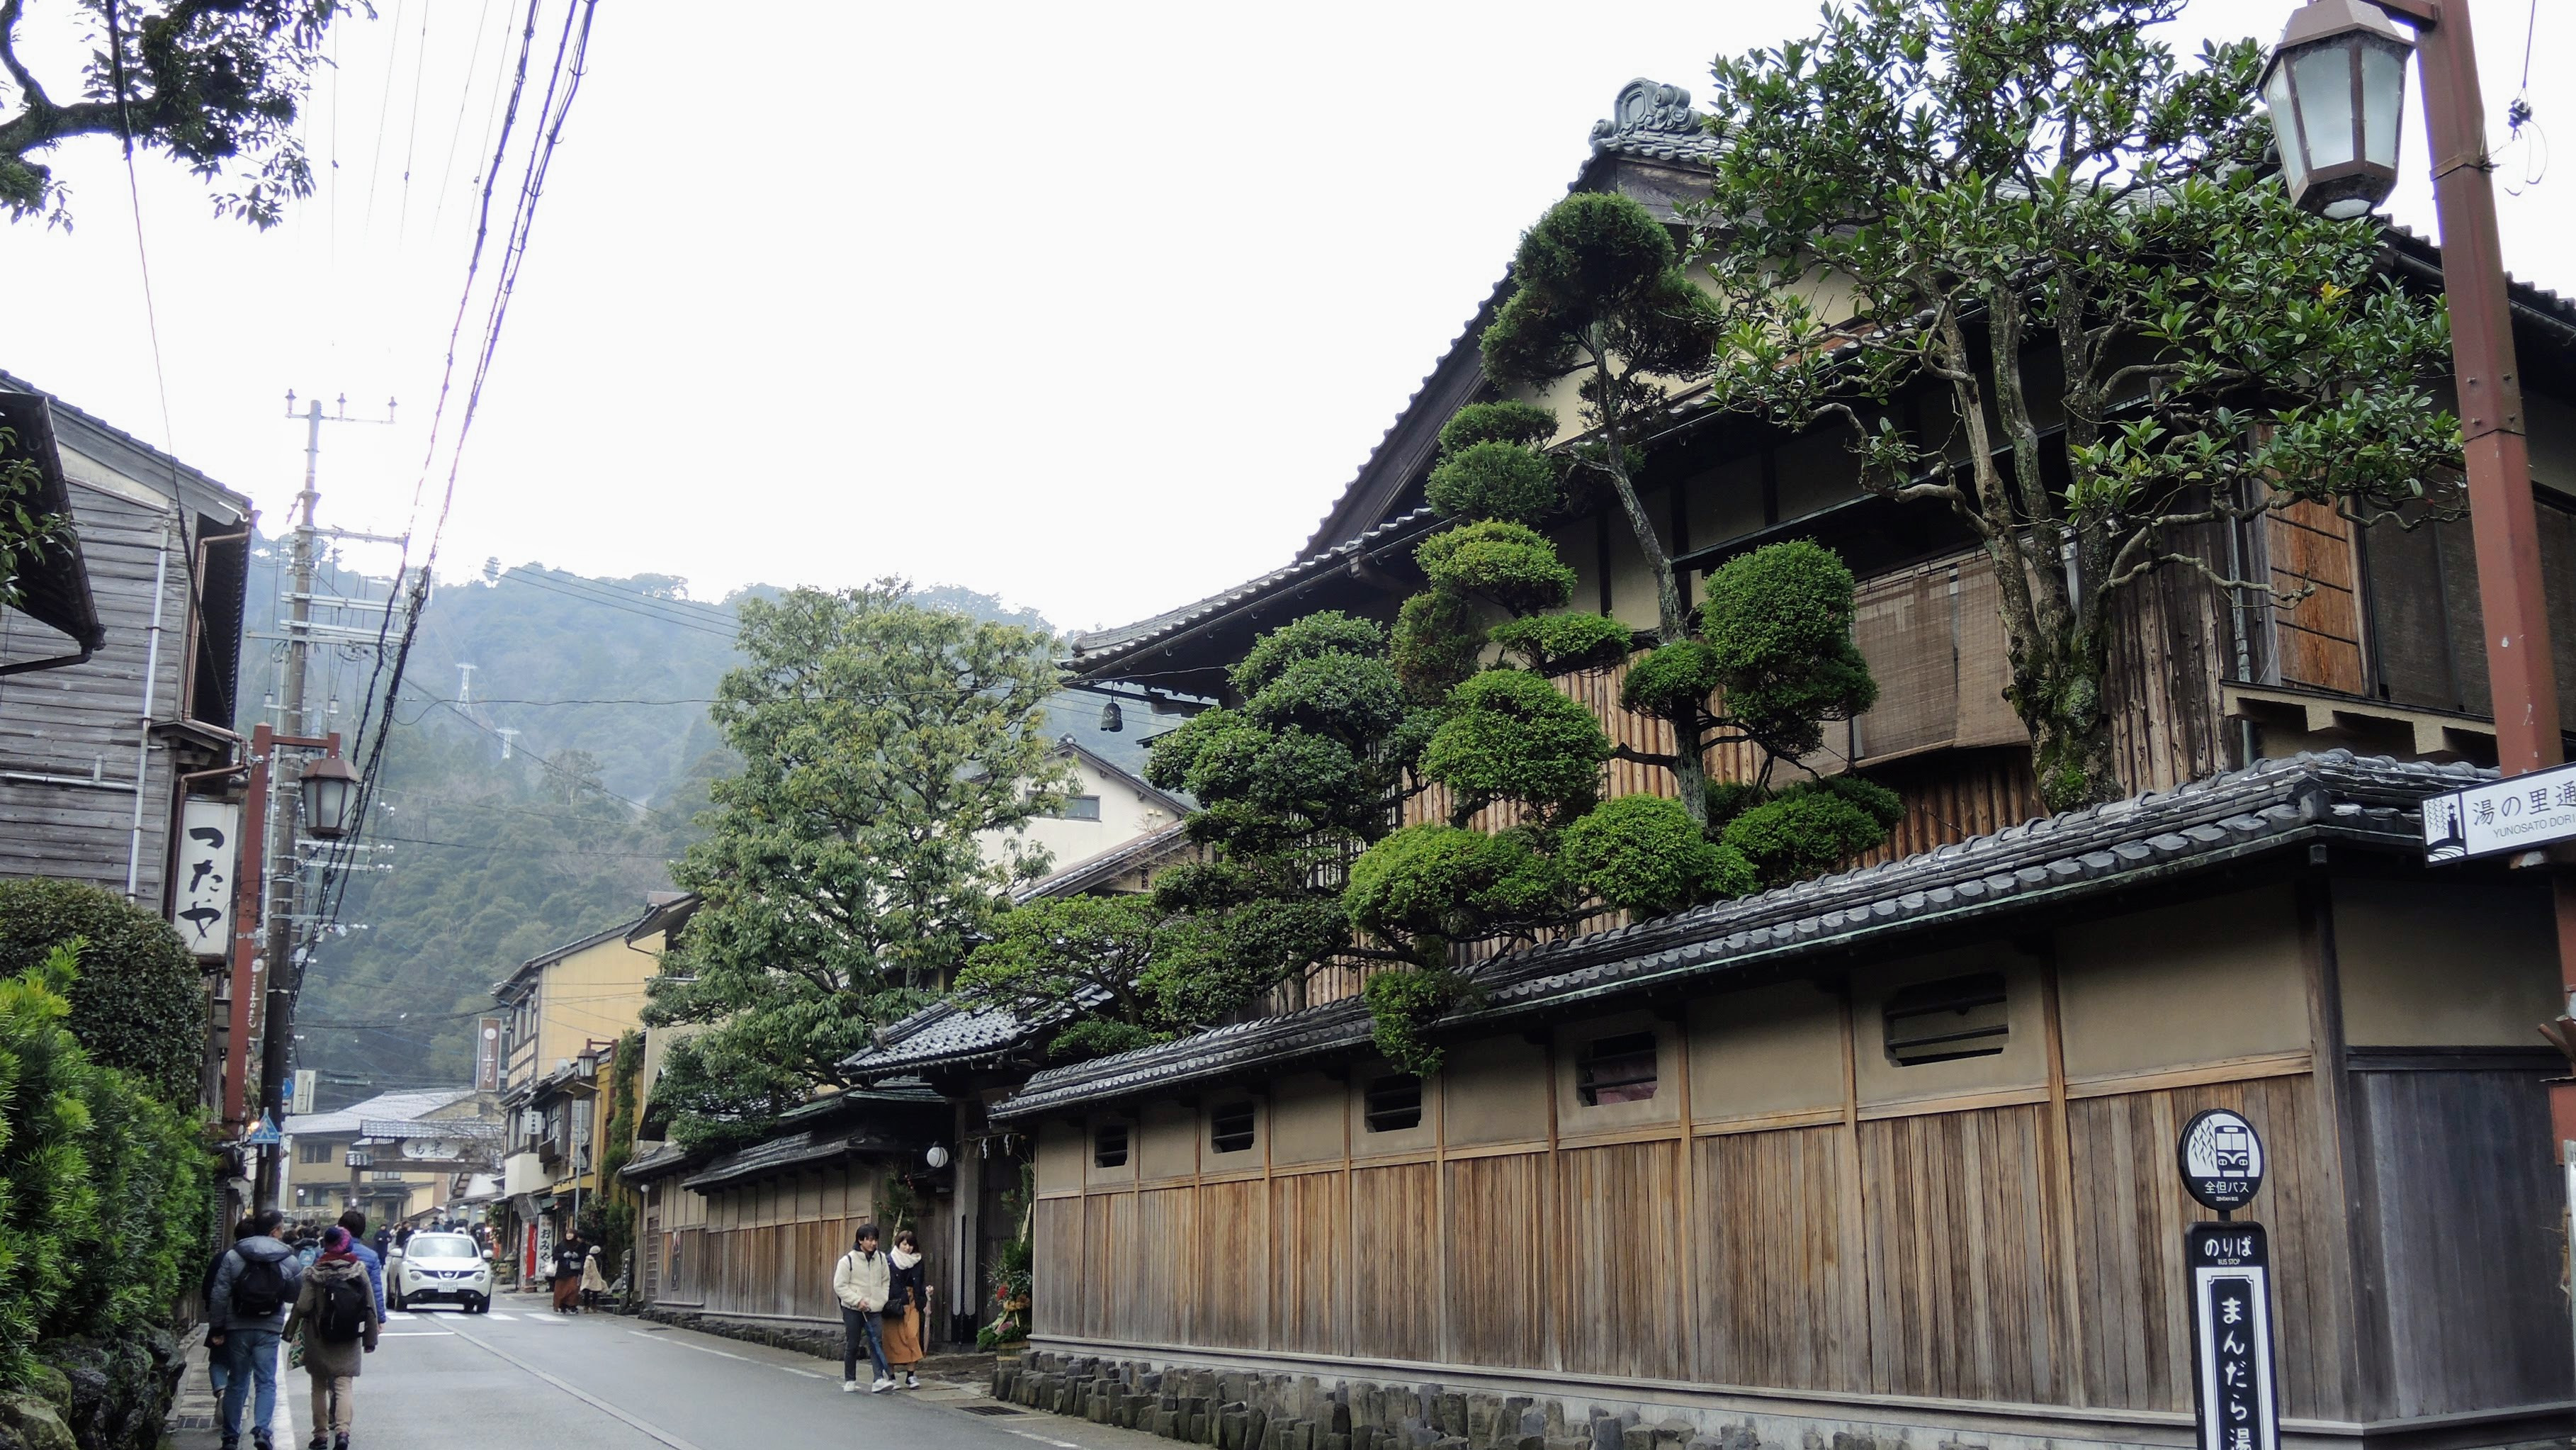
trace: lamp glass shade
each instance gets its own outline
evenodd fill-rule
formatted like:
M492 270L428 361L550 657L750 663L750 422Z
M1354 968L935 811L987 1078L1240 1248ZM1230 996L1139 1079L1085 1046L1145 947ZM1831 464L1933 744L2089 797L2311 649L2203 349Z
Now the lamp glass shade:
M358 778L343 761L336 757L327 757L311 764L299 780L305 830L312 836L323 839L337 839L347 833L360 782Z
M2405 63L2413 44L2371 0L2314 0L2292 16L2261 81L2261 94L2273 120L2284 180L2295 203L2307 210L2338 218L2358 217L2376 207L2394 187L2403 107Z

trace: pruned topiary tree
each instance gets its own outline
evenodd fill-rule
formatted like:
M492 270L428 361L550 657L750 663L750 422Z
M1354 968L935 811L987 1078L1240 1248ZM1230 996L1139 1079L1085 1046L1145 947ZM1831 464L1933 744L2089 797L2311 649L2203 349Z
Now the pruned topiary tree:
M94 1063L119 1070L170 1106L185 1112L197 1106L208 1041L201 968L168 922L114 893L85 883L46 878L0 881L0 978L41 968L57 949L76 946L81 970L65 990L71 1002L69 1027Z

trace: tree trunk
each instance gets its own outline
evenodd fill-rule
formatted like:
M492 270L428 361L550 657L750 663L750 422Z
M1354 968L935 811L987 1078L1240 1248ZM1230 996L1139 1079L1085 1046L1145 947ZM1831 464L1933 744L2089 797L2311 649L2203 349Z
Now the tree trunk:
M1593 360L1604 408L1602 416L1603 464L1613 483L1613 489L1658 588L1658 644L1669 645L1688 639L1689 631L1673 563L1628 473L1621 417L1611 400L1618 396L1607 352L1596 335L1592 340ZM1672 721L1676 738L1672 767L1679 797L1692 823L1707 828L1706 772L1703 733L1698 718Z
M2069 640L2023 639L2008 616L2013 681L2007 694L2031 735L2033 768L2042 802L2053 813L2123 798L2128 792L2118 773L2107 698L2108 630L2103 625L2080 631Z

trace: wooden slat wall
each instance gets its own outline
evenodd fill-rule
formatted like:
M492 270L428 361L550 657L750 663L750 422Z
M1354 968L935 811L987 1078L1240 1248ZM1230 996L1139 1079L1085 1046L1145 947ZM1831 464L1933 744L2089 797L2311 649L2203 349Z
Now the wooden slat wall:
M71 491L75 524L106 640L89 662L0 680L0 770L130 781L135 779L156 567L168 516L125 498L75 483ZM0 780L0 817L12 827L0 833L0 877L44 875L83 881L122 892L125 883L135 803L130 791ZM157 721L181 718L189 629L186 561L173 541L161 593L163 627L152 707ZM159 909L171 823L172 760L167 748L155 748L145 774L144 838L139 856L139 900ZM21 660L65 652L69 642L14 611L0 610L0 659Z
M2440 1415L2500 1404L2538 1404L2567 1397L2571 1348L2567 1301L2559 1285L2528 1266L2561 1262L2563 1188L2545 1150L2550 1126L2541 1070L2374 1070L2354 1075L2368 1185L2360 1209L2377 1230L2378 1270L2391 1320L2415 1331L2396 1337L2389 1372L2365 1390L2368 1412L2382 1416ZM2524 1332L2500 1336L2496 1325L2515 1325Z
M2302 501L2264 519L2269 569L2274 591L2285 597L2307 592L2294 603L2274 606L2271 612L2277 681L2360 695L2365 687L2358 565L2351 524L2329 504Z
M1037 1332L1116 1343L1187 1345L1525 1369L1555 1375L2167 1412L2190 1407L2178 1258L2182 1227L2200 1216L2182 1200L2170 1157L2180 1122L2207 1105L2243 1110L2267 1136L2270 1174L2258 1211L2275 1244L2285 1407L2292 1416L2340 1419L2365 1411L2348 1371L2354 1307L2334 1297L2353 1278L2335 1146L2313 1076L2272 1067L2265 1077L2072 1096L2054 1067L2046 1100L1929 1102L1864 1110L1847 1082L1841 1121L1630 1129L1612 1140L1438 1147L1392 1160L1306 1163L1253 1178L1098 1187L1041 1200L1036 1213ZM2380 1079L2372 1109L2385 1137L2452 1135L2459 1172L2395 1187L2375 1210L2422 1265L2417 1294L2392 1312L2475 1315L2498 1294L2536 1295L2548 1286L2485 1284L2547 1248L2441 1241L2511 1152L2539 1098L2499 1118L2495 1083L2452 1090L2421 1073ZM2477 1408L2566 1381L2562 1337L2480 1370ZM2540 1164L2509 1188L2545 1208L2550 1185ZM2457 1384L2458 1365L2409 1365L2423 1384ZM2493 1337L2463 1325L2450 1341L2490 1356ZM2402 1413L2456 1409L2422 1393Z

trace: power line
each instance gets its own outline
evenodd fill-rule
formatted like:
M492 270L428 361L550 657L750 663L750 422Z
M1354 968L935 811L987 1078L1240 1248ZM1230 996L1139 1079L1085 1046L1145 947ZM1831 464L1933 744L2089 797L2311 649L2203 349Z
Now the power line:
M373 838L379 842L399 843L496 854L563 856L670 861L676 856L671 852L624 852L544 847L502 847L415 837L379 835Z
M408 0L397 0L397 9L381 89L379 122L371 160L369 194L364 224L370 231L380 175L383 144L389 112L392 77L399 52L402 18Z
M420 103L427 55L430 18L433 7L425 2L417 48L414 89L403 164L401 204L398 214L397 253L407 233L408 203L416 145Z
M431 229L434 236L443 217L444 200L448 192L461 138L461 128L475 87L476 71L494 0L483 0L472 48L464 68L465 79L452 125L450 143L446 160L442 167L440 188L434 211ZM497 101L498 85L496 76L495 90ZM506 44L502 50L506 59Z

